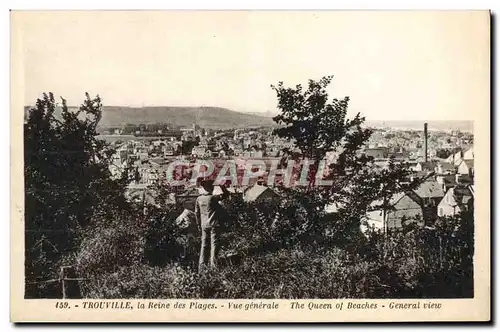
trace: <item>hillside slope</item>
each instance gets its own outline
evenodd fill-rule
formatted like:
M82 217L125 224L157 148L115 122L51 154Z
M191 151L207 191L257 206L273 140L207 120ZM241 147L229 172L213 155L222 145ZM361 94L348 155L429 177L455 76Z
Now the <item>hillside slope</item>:
M103 106L103 115L100 126L116 126L129 123L133 124L164 123L170 123L179 126L190 126L194 123L204 128L222 129L229 128L240 128L252 126L266 126L275 124L271 118L236 112L224 108L212 107L144 107L140 108L108 106Z
M171 107L165 106L149 107L103 106L103 111L102 118L99 124L100 127L108 127L121 126L125 124L136 124L167 123L183 127L191 126L194 123L204 128L221 129L241 128L259 126L267 126L274 125L272 118L253 114L242 113L223 108L215 107ZM28 112L31 107L25 106L25 118ZM70 107L70 109L76 109L76 107ZM56 118L58 114L56 110Z
M252 113L242 113L219 107L171 107L165 106L151 107L103 106L103 116L99 125L105 127L121 126L128 123L133 124L168 123L183 127L190 126L195 123L204 128L221 129L241 128L257 126L267 126L275 124L271 117L277 115L270 112L263 112L262 114ZM450 130L450 129L473 132L473 121L461 121L457 120L441 121L424 121L414 120L398 121L390 120L386 121L376 120L368 120L364 123L368 126L379 127L387 127L403 129L422 130L424 122L428 122L429 130ZM27 112L31 107L25 106L25 117L27 116Z

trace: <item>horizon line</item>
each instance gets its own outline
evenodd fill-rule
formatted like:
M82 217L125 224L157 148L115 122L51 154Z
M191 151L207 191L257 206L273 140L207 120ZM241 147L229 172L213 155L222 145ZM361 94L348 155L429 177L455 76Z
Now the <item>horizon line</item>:
M258 115L259 114L268 114L277 115L281 112L265 111L242 111L222 106L206 105L140 105L120 105L116 104L114 105L101 105L104 107L102 108L109 107L138 108L138 109L145 108L159 108L163 107L168 108L201 108L199 109L208 108L216 108L223 109L238 113ZM366 121L373 121L396 122L404 122L408 121L413 122L419 122L423 121L434 122L458 121L469 122L475 122L471 119L379 119L369 118L361 113L359 114L363 117L365 117ZM67 107L72 108L77 108L82 105L67 105ZM35 107L35 105L26 105L23 107Z

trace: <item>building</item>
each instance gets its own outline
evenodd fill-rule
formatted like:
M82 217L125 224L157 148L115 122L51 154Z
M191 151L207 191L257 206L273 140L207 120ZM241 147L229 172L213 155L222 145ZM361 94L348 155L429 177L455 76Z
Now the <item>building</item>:
M472 159L463 159L461 163L459 165L457 170L458 174L465 175L466 175L472 178L474 175L474 160Z
M436 174L443 175L455 174L456 172L456 167L454 164L447 162L439 162L435 169Z
M430 178L425 181L414 191L421 199L424 220L429 223L433 223L437 218L437 207L440 202L445 194L444 190L442 185L432 178Z
M116 152L113 157L114 161L120 164L122 164L127 161L127 159L129 155L128 149L124 146L121 146Z
M152 205L157 206L156 200L156 196L153 190L150 189L149 185L145 184L130 184L125 191L125 198L130 202L140 205Z
M451 163L456 166L458 166L462 161L463 157L463 153L461 150L455 153L454 153L448 157L445 161Z
M206 147L196 146L194 147L193 148L191 153L193 156L204 157L207 152L207 151Z
M441 217L452 216L457 214L463 211L472 210L473 208L474 194L469 187L461 186L457 186L448 190L438 206L438 216Z
M436 180L432 179L428 179L422 183L415 191L415 192L422 200L423 205L426 206L430 205L436 207L444 196L445 194L442 185L437 182Z
M163 148L163 152L164 156L173 156L175 153L174 147L170 145L165 145Z
M147 160L149 158L149 154L146 152L137 152L136 154L135 152L135 157L136 155L137 159L142 160Z
M364 225L360 228L364 232L369 228L383 231L386 229L399 229L403 227L403 223L417 223L418 226L424 226L422 205L420 197L415 192L410 192L406 193L400 193L393 196L388 203L388 207L381 207L373 211L368 212L366 216ZM377 201L371 204L374 208L382 205L382 201Z
M435 170L436 165L432 162L428 162L418 162L414 169L415 171L420 172L424 171L429 172L434 172Z
M263 158L263 151L259 150L251 150L253 151L249 151L249 156L253 158Z
M251 187L244 191L243 196L244 201L247 202L257 202L270 199L279 199L279 195L272 189L270 187L258 184L255 184L255 185Z
M463 159L468 160L473 160L474 158L474 154L473 147L470 148L463 153Z
M455 187L457 185L456 176L455 174L444 174L446 175L441 174L436 176L436 181L440 184L442 188L445 193L451 188Z

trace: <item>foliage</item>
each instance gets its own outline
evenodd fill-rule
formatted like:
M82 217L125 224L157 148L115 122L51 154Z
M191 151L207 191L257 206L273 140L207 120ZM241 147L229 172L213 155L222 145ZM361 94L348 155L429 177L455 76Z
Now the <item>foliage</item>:
M85 297L92 298L113 298L111 299L124 298L128 299L135 298L146 298L150 299L157 298L161 298L166 294L171 294L170 288L175 277L175 274L164 268L157 267L153 267L143 264L138 264L129 266L122 266L112 272L104 273L92 276L86 281L81 283L81 287Z
M196 262L200 243L200 238L196 228L191 227L194 225L187 225L183 227L176 222L176 218L182 213L183 209L179 206L172 206L165 209L151 209L147 218L147 229L145 235L145 259L150 265L159 266L174 262L186 265L192 265Z
M42 99L38 99L34 108L30 110L24 129L25 205L25 220L26 276L27 282L35 282L55 276L61 258L73 252L77 249L82 230L88 226L96 215L109 217L112 211L127 208L123 193L125 179L110 180L109 160L113 152L104 142L97 139L96 127L101 117L101 102L99 96L92 99L87 93L84 103L75 111L70 110L63 98L61 105L56 104L52 93L44 94Z
M256 252L246 256L239 264L223 264L218 270L209 270L201 273L177 263L169 263L162 267L152 267L148 265L134 265L129 268L121 267L116 271L99 275L86 284L87 297L112 298L273 298L283 299L306 298L442 298L473 297L471 260L474 252L462 250L469 245L457 240L449 245L455 245L444 250L435 244L434 238L450 239L458 237L437 228L431 236L423 231L405 230L391 233L387 238L374 234L363 243L357 243L358 252L351 252L336 247L326 248L282 248L274 251ZM440 251L442 256L438 259Z
M130 266L142 263L144 259L145 237L145 229L141 224L139 220L130 216L116 214L114 223L95 223L93 228L88 230L85 234L85 238L82 241L74 262L79 274L86 277L90 275L97 275L107 272L114 272L122 266Z
M347 134L350 129L360 124L363 120L358 116L353 120L346 120L347 109L349 98L347 97L342 100L335 99L329 104L326 89L334 76L327 76L318 81L309 80L308 88L304 91L300 84L293 88L285 88L282 81L276 86L272 86L278 96L278 109L282 112L272 119L279 125L284 125L284 127L278 128L275 132L278 136L292 140L300 150L303 156L317 161L324 157L326 153L338 147L342 140Z
M434 228L419 229L410 225L401 230L394 230L385 235L379 232L374 232L370 234L368 242L359 248L367 249L362 253L365 258L395 273L398 279L397 288L402 296L418 298L433 297L448 298L473 296L473 281L474 231L473 227L474 221L473 213L465 212L453 217L448 217L439 221Z
M301 157L314 160L308 181L313 184L306 188L294 187L295 198L312 197L305 206L310 215L323 220L321 215L317 216L318 211L322 211L327 204L335 204L339 209L339 217L334 225L330 225L331 229L340 236L350 239L357 236L362 216L369 210L371 203L378 200L382 202L376 207L388 209L391 195L416 188L419 182L417 178L410 183L409 178L411 173L406 163L398 163L391 159L387 168L378 169L372 158L362 153L362 149L370 138L372 131L362 127L365 119L358 114L352 119L347 119L349 96L341 100L334 98L332 102L328 102L327 86L331 83L333 76L327 76L318 81L310 80L306 90L300 84L293 88L285 88L282 81L276 86L272 86L277 95L280 114L273 118L280 127L274 131L279 136L291 140L301 152ZM320 161L327 157L328 152L335 157L329 162L327 179L331 181L331 185L323 187L314 186L316 176Z
M278 200L271 199L254 202L244 202L240 196L234 195L230 200L224 203L224 207L227 213L227 217L221 227L223 235L221 241L222 248L228 251L236 253L241 256L245 256L287 248L291 248L299 246L315 246L322 238L320 223L314 222L312 216L308 216L304 201L298 200L291 196Z
M196 269L197 252L199 248L199 241L192 245L193 255L183 257L168 254L169 249L176 253L181 252L174 242L183 236L167 222L168 216L159 224L147 222L143 233L144 241L136 241L131 238L124 238L121 231L108 233L122 241L142 243L144 250L129 245L125 257L138 257L123 263L104 260L102 266L114 265L113 269L100 270L88 264L83 271L95 271L85 285L87 297L142 298L418 298L448 298L473 296L473 213L467 212L455 217L442 219L434 229L418 228L410 224L399 230L392 230L385 234L373 231L367 235L354 238L342 246L328 240L328 236L319 234L304 232L304 223L296 222L296 208L291 209L295 214L285 214L290 205L268 201L248 203L234 197L225 206L228 212L223 235L220 268L199 273ZM113 244L101 236L101 241L110 249L106 254L96 246L86 246L94 251L84 257L106 256L116 258ZM159 251L161 260L151 260L151 248ZM271 211L279 211L280 218L276 219ZM133 227L127 227L122 230L127 233ZM133 255L140 252L143 258ZM137 230L130 233L142 234ZM233 254L229 260L228 252Z

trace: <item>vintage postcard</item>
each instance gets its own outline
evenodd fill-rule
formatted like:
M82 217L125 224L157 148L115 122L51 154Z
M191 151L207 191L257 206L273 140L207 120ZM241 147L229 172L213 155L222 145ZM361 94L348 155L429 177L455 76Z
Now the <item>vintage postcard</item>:
M11 322L365 322L490 321L490 11L11 11Z

